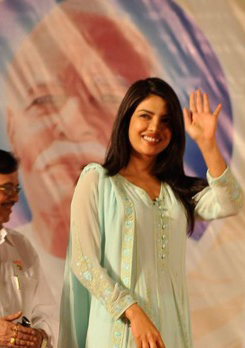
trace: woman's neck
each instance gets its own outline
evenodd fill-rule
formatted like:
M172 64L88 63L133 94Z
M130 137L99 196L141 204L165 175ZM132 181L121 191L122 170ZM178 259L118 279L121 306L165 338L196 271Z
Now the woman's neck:
M130 176L132 175L136 175L151 176L151 170L154 162L152 158L147 158L149 157L144 158L140 158L133 155L131 155L128 165L120 171L122 175L123 174L126 174Z

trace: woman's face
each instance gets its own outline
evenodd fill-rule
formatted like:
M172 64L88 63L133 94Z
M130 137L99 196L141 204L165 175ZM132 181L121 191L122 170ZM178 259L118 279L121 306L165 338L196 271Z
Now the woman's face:
M139 104L132 115L129 126L129 139L131 146L131 155L137 155L137 157L153 157L153 158L167 148L171 140L172 132L170 126L170 117L168 113L167 101L156 95L150 95Z

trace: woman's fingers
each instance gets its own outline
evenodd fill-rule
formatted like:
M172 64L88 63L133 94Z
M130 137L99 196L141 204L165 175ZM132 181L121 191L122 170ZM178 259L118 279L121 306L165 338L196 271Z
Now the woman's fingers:
M142 341L141 347L144 348L149 348L150 347L148 343L149 342L144 341L143 343Z
M197 112L202 113L203 111L203 106L202 95L200 90L197 90L196 93L196 106Z
M191 112L188 112L190 111L186 108L183 109L183 113L184 119L185 127L187 130L190 125L191 125L192 121Z
M136 342L137 348L166 348L160 336L160 334L158 339L149 339L145 338L144 340L138 339L140 340L136 340Z
M162 341L160 332L157 329L153 323L146 314L141 307L136 304L134 304L126 310L124 314L126 318L130 320L132 333L138 348L158 348L158 342Z
M152 348L158 348L158 345L156 341L152 341L150 342L149 343L149 347Z
M165 348L164 342L163 341L160 335L158 342L157 348Z
M190 97L189 107L191 112L194 113L202 113L204 110L203 102L202 98L202 94L200 90L198 90L194 92L191 92Z
M201 89L200 91L199 89L196 91L191 93L190 96L190 110L194 113L198 112L199 113L210 113L210 105L209 98L206 92L202 95Z
M150 338L150 339L146 337L143 339L136 340L137 348L165 348L165 346L159 333L158 337L152 338Z
M209 98L207 94L205 92L203 96L203 101L204 105L203 110L205 113L210 113L210 107Z
M189 119L191 119L190 115L193 113L204 113L208 114L211 113L210 107L210 103L209 98L207 93L202 94L201 90L197 90L196 92L192 92L190 95L190 112L188 112L189 116ZM216 118L218 116L222 108L222 106L220 103L215 110L213 114ZM184 110L184 116L186 115L187 117L187 113L188 109L186 107Z
M195 92L192 92L190 95L190 99L189 106L190 110L192 113L196 113L197 111L195 97Z
M222 104L219 104L216 108L213 114L214 117L217 118L222 108Z
M142 344L140 339L136 339L136 342L137 348L142 348Z

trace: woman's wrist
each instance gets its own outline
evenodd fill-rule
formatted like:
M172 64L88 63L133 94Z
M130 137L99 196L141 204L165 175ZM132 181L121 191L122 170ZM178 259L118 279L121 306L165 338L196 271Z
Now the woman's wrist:
M124 313L124 315L129 321L133 321L131 320L136 316L134 315L138 315L136 314L143 311L141 309L140 307L137 303L132 304L130 307L128 307Z
M196 142L199 148L202 153L203 154L215 151L219 150L218 149L218 145L216 139L217 138L215 138L211 140L199 141Z
M202 145L198 144L199 147L201 151L206 164L212 177L218 177L223 173L226 168L227 167L223 157L219 149L218 145L216 141L213 142L205 145L205 147L203 143Z

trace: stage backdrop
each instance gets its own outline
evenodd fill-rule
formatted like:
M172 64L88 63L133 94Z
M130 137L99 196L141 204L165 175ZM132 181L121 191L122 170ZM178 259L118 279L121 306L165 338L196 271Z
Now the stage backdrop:
M170 83L177 93L183 106L187 106L189 93L198 88L210 94L212 108L221 102L223 107L219 122L217 137L224 156L243 188L245 188L244 170L245 122L245 6L244 0L175 0L67 0L56 2L52 0L1 0L0 8L0 148L13 151L20 161L21 184L24 190L12 214L9 226L20 231L28 236L39 253L45 272L57 300L57 314L61 288L65 254L69 231L69 207L74 187L82 168L91 161L102 161L118 105L126 90L135 80L149 76L158 76ZM244 208L240 215L206 224L197 224L192 238L187 241L187 271L195 348L245 348L245 213ZM206 167L198 149L191 140L187 138L185 165L187 174L205 177Z

